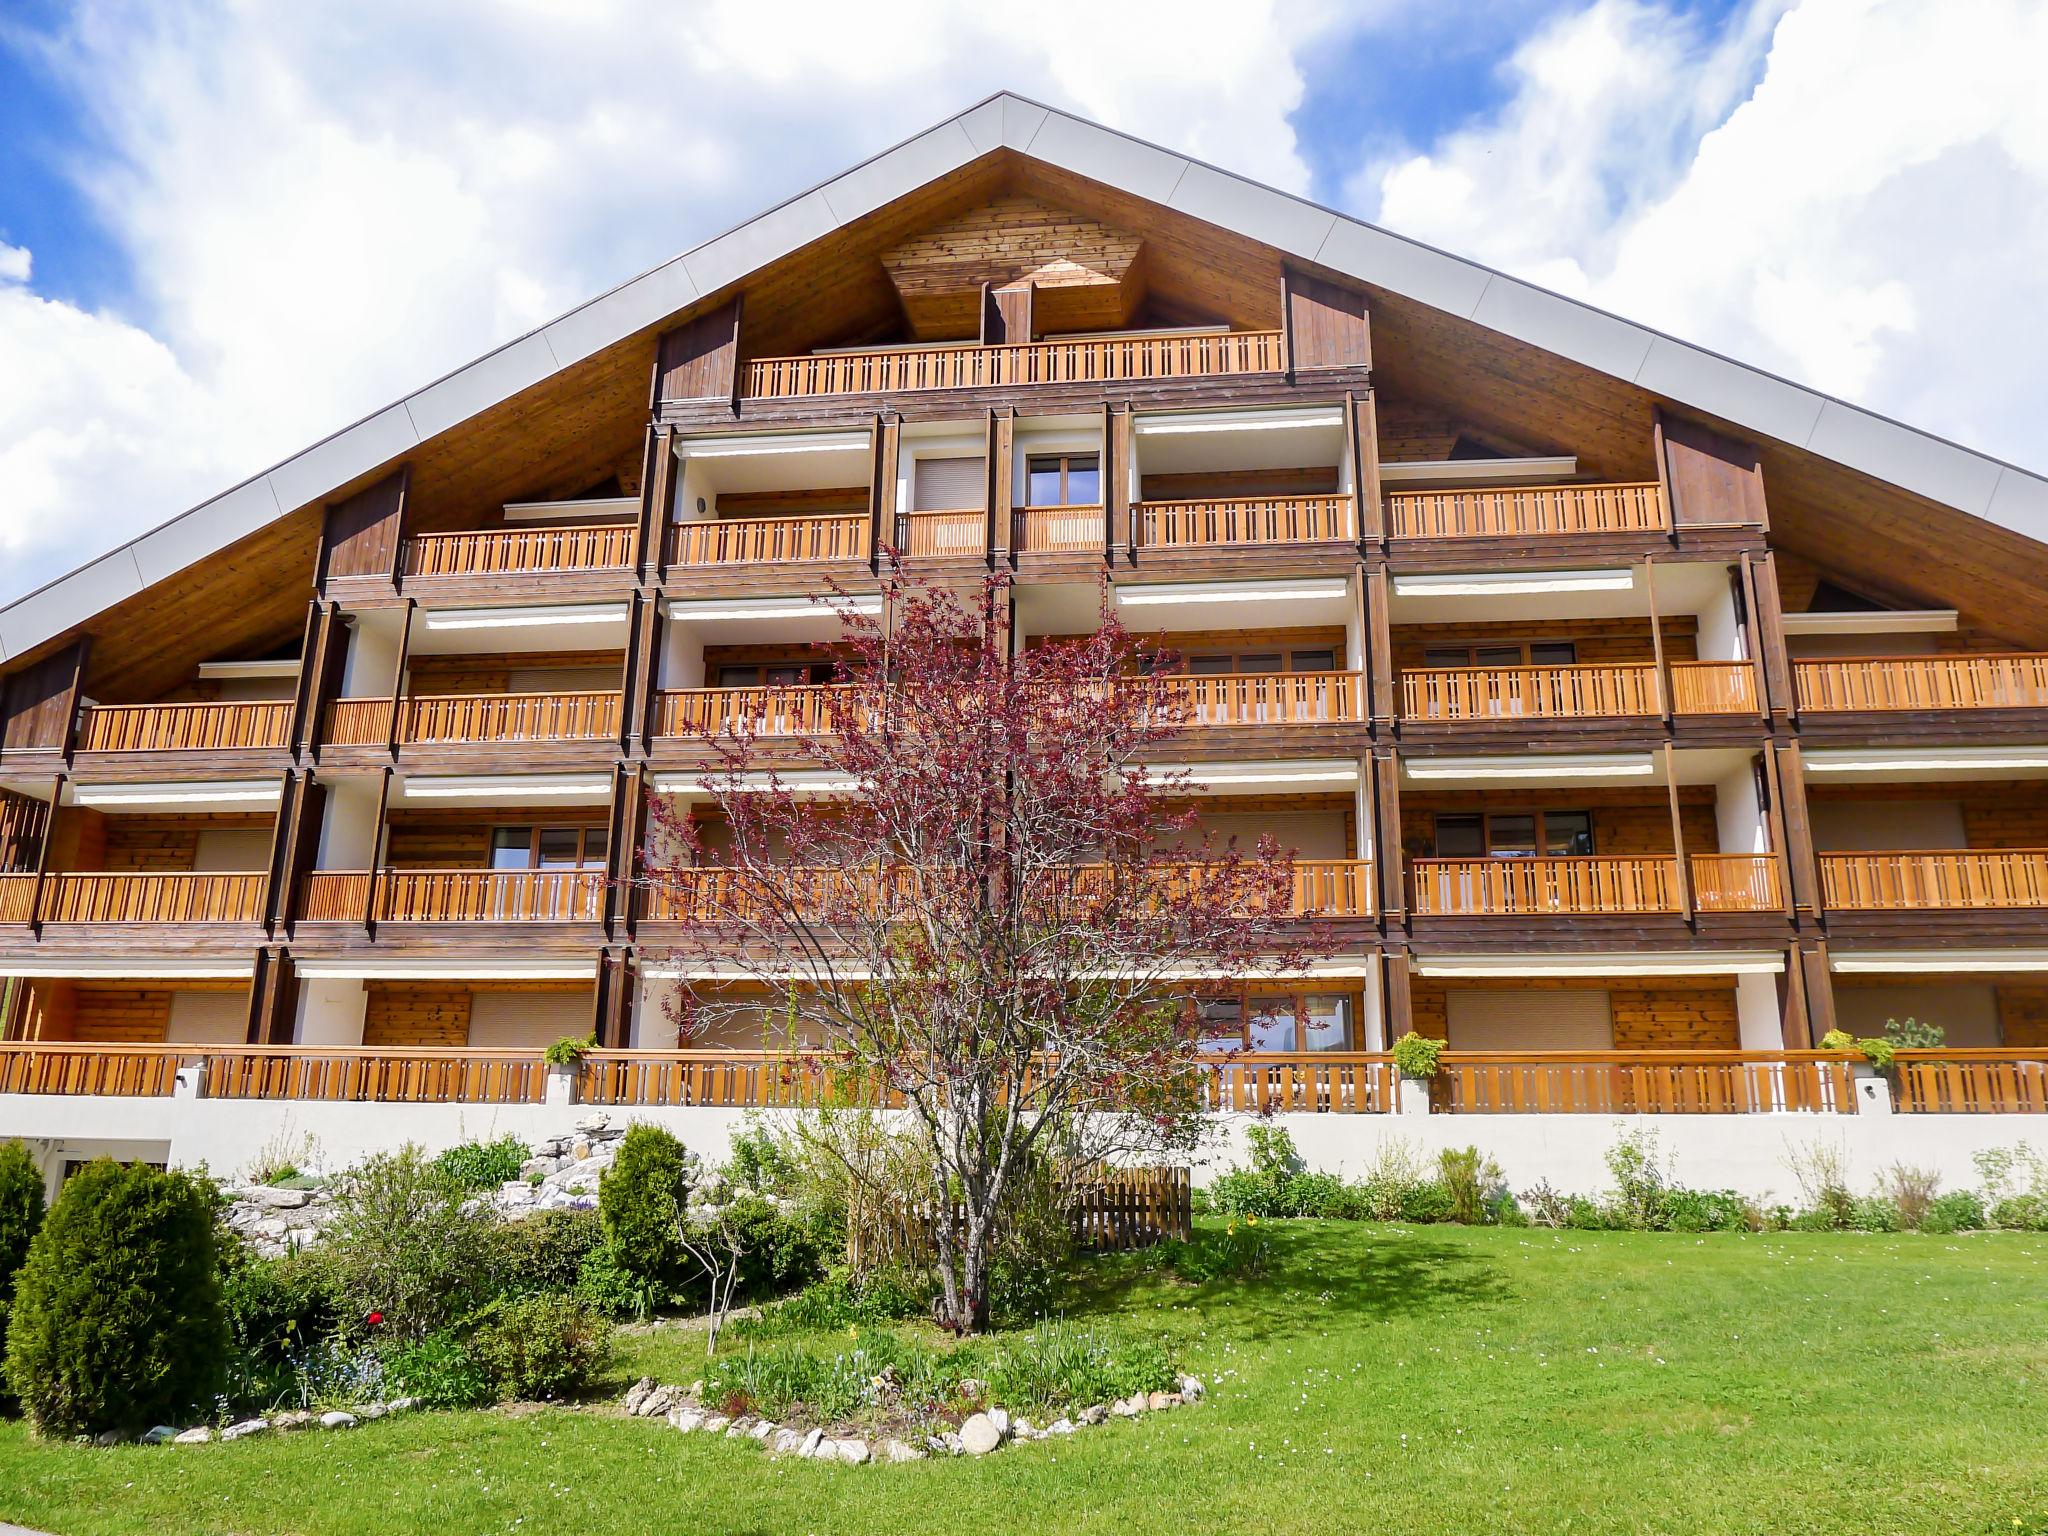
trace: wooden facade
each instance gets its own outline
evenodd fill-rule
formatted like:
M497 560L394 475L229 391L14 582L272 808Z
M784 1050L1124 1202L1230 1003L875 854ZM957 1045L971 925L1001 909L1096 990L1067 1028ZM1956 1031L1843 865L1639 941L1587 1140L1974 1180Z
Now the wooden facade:
M717 291L243 542L206 572L162 582L160 613L130 600L0 674L0 961L33 959L0 1046L0 1092L166 1093L189 1044L227 1096L530 1102L543 1088L531 1054L479 1043L501 967L537 959L577 978L531 996L571 996L601 1048L581 1068L581 1093L597 1103L770 1104L818 1085L765 1053L650 1050L642 964L674 945L680 919L730 900L712 869L687 891L625 890L652 780L706 762L705 737L744 728L775 744L846 726L839 688L805 669L809 629L764 641L764 618L821 595L872 596L885 558L953 577L1007 571L1024 594L1104 585L1136 615L1153 585L1227 615L1161 631L1192 726L1165 759L1345 785L1215 802L1217 813L1323 840L1297 864L1296 909L1340 929L1353 1036L1337 1052L1249 1053L1203 1087L1215 1107L1382 1112L1395 1098L1389 1061L1358 1038L1368 1012L1382 1045L1411 1027L1460 1042L1433 963L1521 956L1503 984L1535 996L1571 956L1605 959L1611 1052L1455 1050L1443 1107L1466 1112L1853 1112L1845 1063L1812 1050L1834 1017L1835 969L1863 949L1935 950L1963 939L2048 955L2048 815L2030 820L2034 791L1962 791L1957 846L1845 847L1828 755L2048 741L2048 623L2020 595L2048 558L1967 526L1949 543L1927 509L1795 450L1164 208L1003 151ZM2048 1006L2003 976L2000 1044L1913 1067L1901 1107L1916 1112L2038 1103ZM467 973L434 985L365 984L360 1045L298 1049L299 967L344 958L359 969L429 957ZM1815 648L1816 617L1922 608L1958 616L1924 653ZM1315 440L1290 464L1217 442L1193 453L1160 444L1262 412ZM1721 980L1736 960L1771 978L1774 1054ZM921 503L916 456L939 441L974 493ZM163 957L165 977L101 987L91 962L139 945ZM237 989L247 998L240 1042L175 1038L228 1027L218 1006L181 997ZM1293 625L1270 599L1228 629L1228 606L1263 584L1317 606ZM1058 492L1035 494L1033 443L1059 440ZM1628 980L1631 957L1655 957L1663 980Z

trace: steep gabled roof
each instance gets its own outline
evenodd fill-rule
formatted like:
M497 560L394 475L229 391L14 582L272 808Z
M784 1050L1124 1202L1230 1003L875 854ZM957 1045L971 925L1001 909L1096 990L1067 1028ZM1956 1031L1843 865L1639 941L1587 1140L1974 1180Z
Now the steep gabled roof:
M629 281L328 437L255 477L0 609L0 661L23 655L182 570L186 570L462 423L801 248L1000 148L1114 188L1475 324L2034 540L2048 542L2048 479L1470 261L1028 99L1003 92Z

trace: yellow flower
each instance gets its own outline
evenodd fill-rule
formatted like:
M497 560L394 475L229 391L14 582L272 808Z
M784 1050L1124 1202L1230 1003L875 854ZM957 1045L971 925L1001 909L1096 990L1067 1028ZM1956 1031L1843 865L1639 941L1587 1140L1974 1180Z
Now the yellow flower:
M1247 1216L1247 1225L1255 1227L1258 1223L1258 1219L1255 1214Z

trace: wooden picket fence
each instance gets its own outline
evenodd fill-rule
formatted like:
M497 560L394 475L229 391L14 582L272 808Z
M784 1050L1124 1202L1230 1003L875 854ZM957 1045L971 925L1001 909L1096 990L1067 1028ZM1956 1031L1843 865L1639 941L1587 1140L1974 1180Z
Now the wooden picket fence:
M1189 1240L1192 1234L1192 1186L1190 1169L1183 1167L1094 1169L1070 1180L1068 1211L1070 1227L1077 1245L1093 1252L1127 1252L1148 1248L1168 1239ZM847 1260L857 1269L869 1261L927 1264L936 1259L936 1202L895 1203L870 1221L849 1223ZM956 1206L951 1214L956 1234L964 1232L965 1212Z

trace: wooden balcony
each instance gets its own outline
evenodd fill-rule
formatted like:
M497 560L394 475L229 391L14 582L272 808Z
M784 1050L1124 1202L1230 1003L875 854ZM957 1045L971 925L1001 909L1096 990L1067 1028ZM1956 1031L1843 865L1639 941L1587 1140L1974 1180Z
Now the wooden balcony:
M670 567L688 567L832 561L866 561L871 555L870 519L867 513L785 516L672 523L665 534L665 560Z
M1108 543L1105 509L1100 504L1019 508L1013 514L1012 548L1019 553L1038 553L1103 551Z
M1571 856L1567 857L1427 858L1410 860L1413 911L1418 916L1524 916L1674 913L1681 911L1677 862L1673 857Z
M1204 1066L1197 1077L1199 1106L1209 1112L1254 1113L1391 1113L1395 1108L1397 1075L1391 1057L1383 1053L1335 1052L1268 1053L1243 1052Z
M1278 330L1125 337L982 346L903 347L757 359L745 366L741 393L749 399L787 399L834 395L993 388L1042 384L1087 384L1281 372L1286 366L1284 339Z
M441 870L319 871L307 875L301 894L300 919L307 922L362 922L366 914L376 922L490 923L531 924L595 922L602 918L607 874L595 869L531 870Z
M1894 1107L1898 1113L2048 1113L2048 1063L2040 1050L1942 1048L1927 1050L1903 1050L1896 1053L1894 1080Z
M1395 538L1440 539L1540 537L1590 534L1635 535L1661 533L1670 526L1660 487L1654 482L1601 485L1393 491L1386 495L1387 525Z
M755 735L786 737L827 734L851 727L854 723L847 715L855 688L844 684L675 690L665 690L659 695L655 734L666 737L701 736L750 732Z
M1830 910L1871 912L1946 909L2007 909L2048 907L2048 850L1987 850L1827 853L1819 856L1823 905Z
M44 924L252 924L262 921L269 877L262 873L60 873L46 876L37 916Z
M1417 720L1472 721L1652 717L1663 714L1657 671L1653 663L1548 666L1441 668L1402 673L1404 719ZM1670 665L1672 711L1677 714L1754 714L1757 709L1755 670L1750 662L1675 662Z
M74 1095L122 1098L170 1097L187 1052L179 1048L154 1045L86 1044L48 1042L0 1042L0 1094Z
M544 1103L547 1071L539 1052L499 1048L276 1047L206 1048L201 1048L204 1096L218 1099L343 1102L482 1103Z
M29 873L0 874L0 925L26 925L31 919L36 877Z
M1765 853L1691 854L1689 864L1694 909L1701 913L1771 912L1784 910L1784 890L1781 860L1774 854Z
M1363 720L1363 674L1344 671L1327 672L1171 675L1159 679L1168 692L1186 703L1189 727L1339 724Z
M758 921L768 915L750 894L750 881L728 867L706 866L670 872L659 885L641 888L636 899L638 915L645 921L731 922ZM874 914L886 903L892 910L906 906L912 897L892 879L879 878L874 871L793 867L778 871L778 891L789 898L789 911L829 918L842 913L851 920ZM1297 860L1293 866L1292 916L1326 918L1370 916L1375 911L1372 864L1369 860ZM1108 866L1086 865L1073 869L1071 893L1087 900L1108 893ZM1201 881L1203 864L1164 865L1158 872L1165 900L1185 881L1190 888Z
M1801 711L1913 711L2048 708L2048 654L2012 653L1903 658L1834 658L1793 662L1797 704Z
M1443 1094L1452 1113L1585 1113L1608 1114L1683 1113L1742 1114L1775 1113L1855 1113L1850 1056L1811 1052L1664 1052L1578 1051L1533 1053L1446 1053L1441 1059Z
M581 692L573 693L515 693L410 697L401 703L396 734L400 745L459 744L463 743L604 741L618 737L622 696L619 692ZM342 699L331 707L326 740L337 745L383 745L391 728L390 699Z
M982 559L988 554L988 516L981 508L907 513L898 515L893 542L896 552L906 558Z
M92 752L220 751L254 749L282 749L290 746L294 702L284 701L169 703L134 705L89 705L81 711L77 750Z
M1273 545L1356 540L1352 498L1340 494L1251 498L1138 502L1132 508L1138 544L1148 549L1197 549L1220 546Z
M629 569L633 563L635 524L584 525L580 526L516 528L479 532L416 534L404 539L401 571L406 576L419 578L488 576Z

